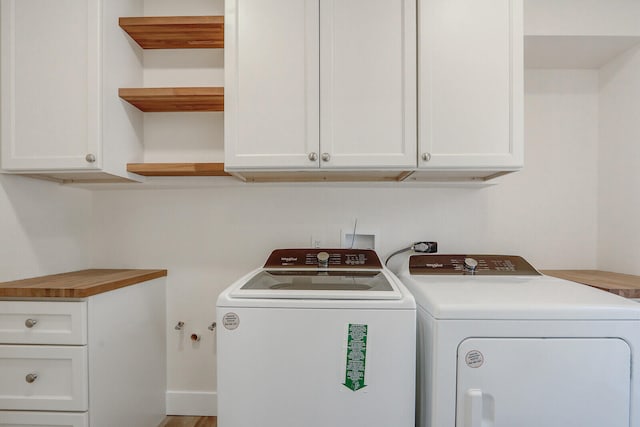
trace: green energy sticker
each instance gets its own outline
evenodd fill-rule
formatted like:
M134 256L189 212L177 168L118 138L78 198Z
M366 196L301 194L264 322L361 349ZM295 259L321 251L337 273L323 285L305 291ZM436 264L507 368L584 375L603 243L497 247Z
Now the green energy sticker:
M366 359L367 337L368 325L356 324L349 324L348 331L348 338L346 358L346 366L345 381L343 385L355 392L356 391L365 387L365 371Z

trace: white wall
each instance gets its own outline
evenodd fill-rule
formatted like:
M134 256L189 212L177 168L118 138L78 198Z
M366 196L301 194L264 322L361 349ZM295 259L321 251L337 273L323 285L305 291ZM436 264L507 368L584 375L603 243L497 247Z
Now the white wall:
M377 233L381 256L419 239L439 240L441 252L467 252L521 254L539 268L596 268L597 162L598 81L596 71L537 71L527 73L526 122L526 166L524 171L504 177L497 186L457 188L375 184L233 184L204 188L121 191L107 190L94 192L93 221L93 264L113 267L164 268L169 269L168 320L169 345L168 362L168 390L212 393L216 387L214 334L205 329L215 316L215 301L219 292L243 274L263 264L273 248L309 246L311 235L320 237L327 246L339 245L340 230L350 230L356 217L360 231ZM202 332L205 338L194 347L187 338L192 331ZM185 335L172 329L179 319L186 323Z
M575 70L528 70L525 75L525 168L521 173L505 179L504 183L494 189L495 197L489 202L492 211L490 216L495 232L491 239L506 245L510 242L516 248L508 248L527 257L539 268L590 268L596 265L597 195L594 189L597 185L598 103L597 71Z
M615 57L632 47L640 43L640 2L636 0L524 0L524 44L525 50L524 63L527 68L599 69Z
M600 269L623 273L640 275L640 265L637 260L640 259L640 48L636 48L619 57L600 71L600 142L599 157L600 177L598 190L599 200L599 230L598 241Z
M607 36L640 36L640 27L638 23L640 16L640 3L636 0L524 0L524 31L525 35Z
M223 112L214 113L210 112L185 114L179 113L144 114L145 162L224 162L223 131ZM190 49L168 50L143 50L144 66L144 87L201 86L224 86L224 49ZM144 0L144 14L148 16L179 15L224 15L224 0Z
M91 193L84 190L66 187L52 183L18 176L0 175L0 282L76 270L89 267L89 245L91 213Z

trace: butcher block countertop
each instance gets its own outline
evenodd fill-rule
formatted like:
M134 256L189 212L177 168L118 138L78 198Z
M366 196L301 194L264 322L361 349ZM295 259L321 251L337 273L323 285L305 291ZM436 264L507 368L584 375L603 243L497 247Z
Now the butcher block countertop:
M640 298L640 276L616 273L597 270L541 270L543 274L560 278L599 288L627 298Z
M167 270L117 269L88 269L79 271L31 278L7 282L0 282L0 297L49 298L83 298L165 276L167 275Z

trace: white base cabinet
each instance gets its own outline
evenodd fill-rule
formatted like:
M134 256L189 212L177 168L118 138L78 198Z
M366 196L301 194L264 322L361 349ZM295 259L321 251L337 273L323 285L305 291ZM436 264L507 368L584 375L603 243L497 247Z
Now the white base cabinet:
M92 296L82 300L60 301L55 298L37 301L0 300L0 422L0 427L27 426L107 427L120 426L155 427L165 418L166 362L166 279L160 278Z
M141 180L139 176L126 172L126 163L143 161L142 113L118 98L118 87L137 87L142 85L142 63L140 53L131 48L128 36L118 25L118 16L139 16L142 12L142 0L0 0L1 67L0 80L2 99L0 118L2 150L2 169L6 172L40 175L62 181Z

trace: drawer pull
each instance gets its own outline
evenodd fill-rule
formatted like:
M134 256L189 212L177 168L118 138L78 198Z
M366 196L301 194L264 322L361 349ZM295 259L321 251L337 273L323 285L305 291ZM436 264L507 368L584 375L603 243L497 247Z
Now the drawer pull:
M27 319L25 322L25 326L28 328L33 328L38 322L38 320L36 319Z
M29 373L31 374L27 374L25 378L25 381L30 384L35 382L38 377L38 374L34 373Z

